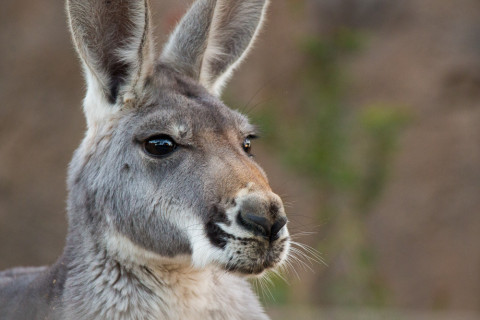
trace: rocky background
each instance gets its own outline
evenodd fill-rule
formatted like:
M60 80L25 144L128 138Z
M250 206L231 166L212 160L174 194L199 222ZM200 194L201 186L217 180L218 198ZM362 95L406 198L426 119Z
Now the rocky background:
M312 306L324 308L351 307L386 308L475 314L480 308L480 3L475 0L275 0L271 5L267 25L250 56L229 85L223 97L230 105L245 112L264 129L264 138L253 146L258 160L266 169L275 190L284 197L290 213L291 229L298 239L319 251L328 266L303 258L309 266L296 265L298 277L291 271L287 282L273 278L274 287L259 293L272 310L279 304ZM51 264L61 253L66 232L65 205L65 177L70 157L82 138L85 126L81 108L84 86L78 61L69 38L62 1L4 0L0 14L0 269L21 265ZM190 1L152 0L159 47Z

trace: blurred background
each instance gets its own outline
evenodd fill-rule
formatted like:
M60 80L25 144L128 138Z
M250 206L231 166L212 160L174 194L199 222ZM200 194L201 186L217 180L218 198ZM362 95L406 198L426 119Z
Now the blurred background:
M476 0L274 0L270 7L267 24L249 57L238 71L223 95L224 100L233 108L243 111L262 129L262 139L254 143L253 152L268 174L274 189L283 197L287 206L294 240L309 246L294 252L302 262L292 260L295 271L291 270L282 278L274 277L259 294L273 318L279 319L480 319L480 2ZM67 229L65 211L67 165L85 130L81 104L85 88L78 60L69 39L63 1L3 0L0 12L0 269L21 265L50 265L61 254ZM159 48L191 1L151 0Z

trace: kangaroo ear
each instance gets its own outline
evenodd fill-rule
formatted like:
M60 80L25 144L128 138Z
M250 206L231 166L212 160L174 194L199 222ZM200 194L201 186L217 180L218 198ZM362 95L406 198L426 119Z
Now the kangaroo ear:
M104 101L103 105L115 105L121 97L135 98L137 92L145 79L146 74L154 60L153 53L153 45L149 21L149 9L147 0L67 0L67 10L69 23L74 43L83 63L88 87L87 98L91 95L99 95ZM87 118L90 111L86 105Z
M162 54L162 60L171 65L176 69L196 79L214 95L219 95L222 88L240 62L246 55L254 40L262 24L268 0L198 0L193 5L175 29L165 47Z

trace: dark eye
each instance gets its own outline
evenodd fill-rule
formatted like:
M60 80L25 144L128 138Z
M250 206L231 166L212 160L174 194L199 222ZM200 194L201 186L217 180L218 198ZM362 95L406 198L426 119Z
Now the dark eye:
M251 139L252 138L248 137L243 141L242 147L244 151L248 154L252 153L251 152Z
M170 137L166 135L159 135L150 138L144 142L144 149L147 154L154 157L163 157L167 156L177 149L177 145L174 140Z

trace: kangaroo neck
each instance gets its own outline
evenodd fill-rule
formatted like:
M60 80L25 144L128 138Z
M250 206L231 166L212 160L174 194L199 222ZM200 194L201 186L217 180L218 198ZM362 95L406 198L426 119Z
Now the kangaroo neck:
M85 241L75 246L77 253L68 256L74 257L69 263L69 270L66 282L63 302L68 302L64 307L66 319L195 319L187 314L192 310L202 312L208 309L209 302L216 293L214 284L218 281L218 275L214 268L200 270L179 264L156 264L144 265L122 260L116 255L112 255L103 247L90 241Z

